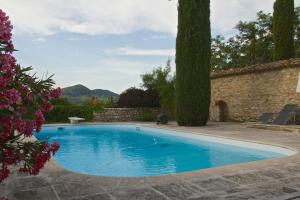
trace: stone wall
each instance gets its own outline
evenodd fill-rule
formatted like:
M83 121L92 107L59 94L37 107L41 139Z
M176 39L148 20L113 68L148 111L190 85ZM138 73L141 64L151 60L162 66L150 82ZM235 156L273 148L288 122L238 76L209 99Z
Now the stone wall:
M160 110L157 108L106 108L105 107L104 112L98 113L94 113L94 120L98 122L118 122L135 121L139 121L143 115L145 113L149 113L149 112L156 116L159 114Z
M291 103L300 104L300 88L297 89L299 79L300 59L292 59L290 60L251 66L244 68L222 71L212 73L212 92L211 115L211 120L218 120L220 106L215 104L223 100L226 104L226 109L227 119L232 121L252 121L257 119L262 113L269 112L278 113L284 105Z

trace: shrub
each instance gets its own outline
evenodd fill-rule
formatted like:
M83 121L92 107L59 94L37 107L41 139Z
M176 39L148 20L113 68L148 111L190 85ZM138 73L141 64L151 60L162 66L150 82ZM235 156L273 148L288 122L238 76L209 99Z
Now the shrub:
M86 121L92 121L93 119L93 109L89 107L80 105L55 105L52 110L52 111L46 114L45 117L47 123L64 123L69 122L68 117L75 117L73 116L85 118Z
M108 97L104 104L104 107L107 108L112 108L116 107L116 104L114 99L111 95L110 97Z
M163 68L159 67L155 69L150 73L148 73L141 75L143 83L143 87L149 90L156 90L159 96L159 103L162 110L166 112L169 116L174 117L175 115L175 76L171 73L171 69L170 60L168 60L165 68Z
M51 104L54 105L71 105L71 104L67 98L59 98L51 100Z
M118 107L126 107L130 108L133 107L133 108L137 107L141 107L143 101L144 95L144 91L140 89L134 88L130 88L120 94L119 99L117 103Z
M133 88L129 88L129 89L123 92L119 97L119 99L117 103L118 107L123 108L129 108L148 107L159 107L159 98L158 93L154 90L147 90L145 91L141 89Z
M193 126L206 125L208 120L210 103L211 88L210 77L211 44L210 15L210 0L179 0L178 13L178 30L176 46L176 97L177 117L177 121L179 125Z
M275 61L278 60L282 60L292 58L294 55L294 18L295 14L294 9L294 0L276 0L274 4L273 25L274 48L274 52L273 55Z
M137 121L148 122L152 122L156 120L156 116L152 113L154 112L148 111L146 111L142 113L141 116L140 115L137 119Z
M151 107L149 108L158 107L160 106L160 98L158 92L155 90L149 89L144 92L144 96L141 107Z
M52 109L51 100L59 97L63 91L60 88L54 89L54 82L51 77L42 80L33 75L29 75L29 71L33 68L22 68L16 64L16 60L13 55L14 49L12 41L12 26L7 15L0 9L0 183L9 176L12 164L15 170L18 165L20 171L26 173L36 175L44 165L59 148L59 143L48 144L48 142L44 142L28 140L33 134L34 130L39 133L45 120L44 113L48 112Z
M99 112L103 111L103 106L101 102L99 101L97 97L92 97L92 99L90 100L88 100L82 103L82 107L83 105L84 109L89 110L91 110L95 112Z
M65 98L61 98L57 100L53 101L53 106L54 104L52 111L48 113L45 116L47 124L48 123L65 123L69 121L67 117L80 117L85 118L85 121L92 121L93 119L93 113L95 112L99 112L103 111L103 107L96 97L93 97L91 100L85 101L82 105L72 104Z

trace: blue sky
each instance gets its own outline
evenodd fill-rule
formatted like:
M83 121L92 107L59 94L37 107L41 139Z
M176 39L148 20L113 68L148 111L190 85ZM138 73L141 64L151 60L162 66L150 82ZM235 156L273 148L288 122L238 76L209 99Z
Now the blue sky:
M40 76L47 74L54 74L57 85L63 87L79 84L85 85L92 89L99 88L108 89L118 93L132 86L140 87L140 74L151 71L155 67L163 65L170 58L174 61L177 24L177 2L164 0L63 0L29 0L25 1L15 0L0 0L1 8L9 15L14 26L14 45L19 51L15 53L19 63L24 66L33 66L35 71ZM250 20L254 18L257 11L262 10L272 12L273 0L211 0L211 18L213 35L220 34L228 36L234 34L233 28L238 20ZM297 0L295 5L299 5L299 1Z

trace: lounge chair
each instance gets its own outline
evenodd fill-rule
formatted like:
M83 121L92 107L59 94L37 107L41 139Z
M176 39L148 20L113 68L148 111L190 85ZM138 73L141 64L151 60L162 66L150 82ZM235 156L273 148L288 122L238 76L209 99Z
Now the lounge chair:
M290 120L291 114L295 112L297 108L297 105L295 104L288 104L283 107L283 108L280 112L276 119L275 119L273 123L277 125L288 125Z
M259 117L257 121L264 124L269 124L273 122L274 118L274 113L265 113L263 114Z

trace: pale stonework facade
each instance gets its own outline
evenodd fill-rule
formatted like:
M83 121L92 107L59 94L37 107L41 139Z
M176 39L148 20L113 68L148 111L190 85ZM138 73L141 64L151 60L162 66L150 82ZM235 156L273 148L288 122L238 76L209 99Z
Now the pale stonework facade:
M218 120L219 108L216 104L216 101L225 101L227 109L227 119L233 121L254 121L263 113L269 112L276 113L280 111L285 104L296 104L300 105L299 80L300 64L300 59L293 59L289 60L263 64L251 66L244 68L235 69L217 72L212 72L212 87L211 120Z

